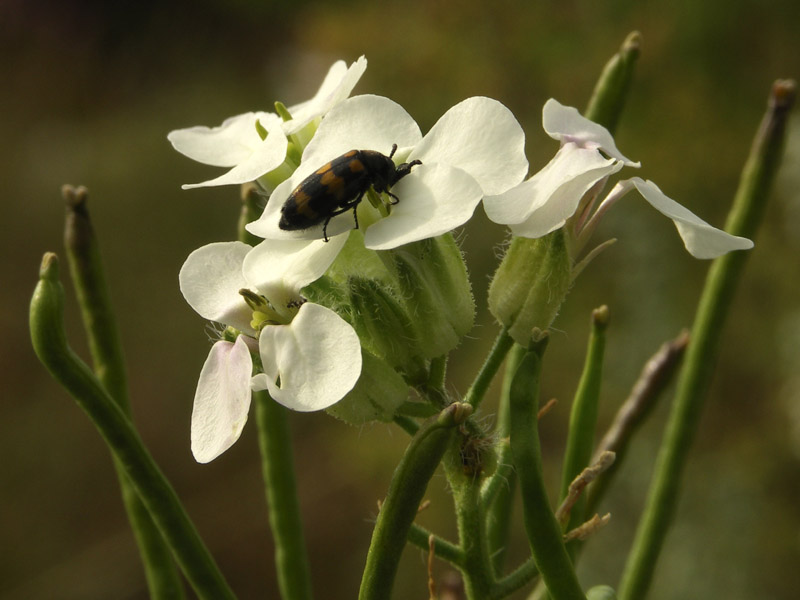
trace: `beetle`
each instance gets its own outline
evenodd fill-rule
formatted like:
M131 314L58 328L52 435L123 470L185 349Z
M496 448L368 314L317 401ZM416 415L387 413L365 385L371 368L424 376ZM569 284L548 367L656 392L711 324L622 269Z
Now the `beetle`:
M389 191L398 181L410 173L412 167L422 164L419 159L396 166L392 160L398 146L394 143L388 156L374 150L352 150L334 159L317 170L300 183L289 196L281 208L280 228L289 231L304 230L323 223L323 239L328 242L327 227L331 219L352 209L355 221L355 228L358 228L357 207L370 187L379 193L386 192L392 199L391 204L396 204L400 199Z

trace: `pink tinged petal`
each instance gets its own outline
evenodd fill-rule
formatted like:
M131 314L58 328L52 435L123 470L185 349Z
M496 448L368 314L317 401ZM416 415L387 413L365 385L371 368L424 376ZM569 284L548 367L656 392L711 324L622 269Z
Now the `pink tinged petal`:
M498 101L484 97L472 97L461 102L450 109L442 116L410 154L409 160L420 159L423 164L437 162L461 168L477 180L486 195L498 194L521 182L529 170L524 151L525 136L523 130L511 111Z
M195 396L191 420L191 450L196 461L200 463L208 463L233 445L239 437L247 419L251 396L250 382L252 369L252 361L249 349L241 335L234 343L219 340L213 345L201 371Z
M712 259L732 251L753 248L753 242L746 238L734 236L712 226L675 201L666 196L652 181L646 181L637 177L629 180L650 205L673 221L681 237L688 252L698 259Z
M587 148L600 148L608 155L622 162L627 166L639 167L640 163L631 161L618 150L611 134L606 128L584 117L574 107L567 107L550 98L545 104L543 110L543 128L549 136L564 143L572 142Z
M223 242L209 244L198 249L191 253L180 270L179 277L180 289L185 299L196 312L207 319L232 326L244 332L253 333L250 324L252 312L239 293L240 289L250 287L242 271L242 265L246 255L253 248L241 242Z
M373 95L363 95L352 97L340 103L328 112L316 133L304 151L301 165L293 180L298 183L309 174L333 159L351 150L374 150L387 155L391 152L393 143L398 145L398 156L403 156L402 150L418 143L422 137L418 126L408 113L398 104L386 98Z
M233 167L247 159L262 141L255 126L258 119L265 128L279 120L275 114L249 112L226 119L221 126L212 128L201 126L175 130L168 134L168 140L177 151L194 160L209 165L223 167Z
M300 309L290 325L268 326L261 331L259 340L260 352L264 373L253 377L251 385L254 390L267 389L274 400L290 409L305 412L322 410L341 400L355 385L360 375L362 362L360 345L358 337L352 327L334 312L322 306L307 302Z
M472 215L483 194L480 186L470 175L460 169L445 164L437 163L429 165L424 164L414 168L410 175L401 180L391 191L400 199L392 208L389 216L376 222L367 229L364 239L365 246L370 249L379 250L394 248L412 242L441 235L465 223Z
M367 68L367 59L363 55L348 68L343 60L338 61L331 66L322 84L313 99L292 106L288 109L293 118L283 126L288 135L301 129L312 120L325 114L336 105L348 97Z
M275 305L298 299L301 288L319 279L327 270L347 240L347 235L330 238L328 242L321 240L277 240L267 239L248 252L244 259L243 270L246 279Z
M288 145L288 141L281 128L279 123L274 123L267 129L268 133L266 139L257 143L248 156L227 172L216 178L195 184L184 184L181 189L192 189L196 188L248 183L254 181L263 175L279 167L285 161Z
M585 193L600 180L620 170L623 165L615 160L602 157L596 150L585 149L568 142L545 167L525 182L503 194L484 198L484 208L488 216L493 222L509 225L514 235L531 238L540 237L562 226L572 216Z

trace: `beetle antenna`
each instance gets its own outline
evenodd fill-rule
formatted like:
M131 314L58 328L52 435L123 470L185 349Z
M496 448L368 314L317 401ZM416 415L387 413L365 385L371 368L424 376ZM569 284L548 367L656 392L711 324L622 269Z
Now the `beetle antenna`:
M398 147L396 143L392 145L392 148L389 157L391 159L397 150Z

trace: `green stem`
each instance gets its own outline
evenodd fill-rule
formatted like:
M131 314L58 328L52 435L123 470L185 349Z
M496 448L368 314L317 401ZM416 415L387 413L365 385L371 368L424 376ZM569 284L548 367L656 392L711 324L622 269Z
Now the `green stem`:
M411 418L403 415L396 415L393 419L394 423L403 429L407 433L412 436L416 434L419 428L418 423Z
M619 600L638 600L645 597L651 581L657 559L676 508L681 476L701 415L703 397L709 386L725 318L748 253L732 252L715 260L709 271L697 311L689 345L677 386L676 395L669 418L643 515L619 587ZM726 227L729 233L752 238L762 220L770 187L780 162L788 113L794 98L795 87L793 82L777 82L773 87L768 109L750 152Z
M484 397L489 386L504 360L506 355L515 342L504 327L499 333L487 357L478 374L466 394L464 401L477 409Z
M507 440L510 429L510 387L513 375L526 351L523 347L515 344L509 354L505 369L495 432L495 437L500 440L497 447L497 466L495 472L484 483L481 490L481 504L486 514L487 537L495 576L502 572L511 520L513 498L516 487L516 479L510 445Z
M590 464L593 450L602 375L603 358L605 345L605 331L608 324L608 307L602 306L592 312L592 325L585 364L572 407L562 473L560 500L566 499L571 482ZM565 525L564 531L568 531L584 522L586 501L583 495L571 509L569 520ZM571 557L575 557L574 544L568 551Z
M297 494L287 409L271 399L267 392L253 392L259 436L259 442L270 524L274 540L276 569L281 597L287 600L308 600L312 597L310 575Z
M305 544L296 484L292 446L287 410L272 399L265 390L253 393L263 476L269 521L274 543L276 570L281 597L285 600L310 600L312 596L310 569ZM242 206L238 229L239 240L254 246L260 241L243 227L259 217L261 209L261 200L254 185L244 184L241 191Z
M485 513L482 509L480 499L480 487L477 479L470 474L465 474L461 468L456 472L448 472L448 480L453 488L457 524L459 533L459 544L464 554L464 561L461 570L467 598L471 600L481 600L487 597L494 584L494 573L487 538L485 534Z
M173 553L183 572L199 597L217 600L235 597L181 505L175 492L150 456L128 418L87 366L76 356L67 343L63 320L63 289L58 279L58 261L56 255L48 253L44 257L40 273L40 279L31 301L30 326L34 349L39 359L53 376L73 397L94 423L141 499Z
M384 600L390 597L399 561L411 527L428 484L447 448L455 427L463 422L472 412L471 407L463 403L452 403L437 416L426 421L411 441L391 480L386 499L381 508L373 533L359 592L359 600Z
M537 416L539 394L538 390L542 355L547 342L547 336L540 333L540 338L522 360L512 381L510 398L511 416L511 447L522 494L524 522L534 559L550 594L554 600L586 600L563 542L561 529L550 506L548 494L543 481L541 451L539 442Z
M434 535L434 553L437 558L447 561L456 567L462 567L464 563L464 554L461 548L451 542ZM429 538L432 534L431 532L416 523L412 523L408 536L408 541L427 552L429 549Z
M127 416L131 416L125 363L113 308L107 286L98 243L89 218L86 189L63 186L62 193L67 205L64 238L71 275L79 303L93 361L95 375L108 393ZM178 599L184 597L182 584L169 549L119 462L114 459L123 501L142 559L150 597L154 599Z
M533 558L529 559L508 575L497 582L488 597L488 600L499 600L507 597L531 581L539 574L538 569Z

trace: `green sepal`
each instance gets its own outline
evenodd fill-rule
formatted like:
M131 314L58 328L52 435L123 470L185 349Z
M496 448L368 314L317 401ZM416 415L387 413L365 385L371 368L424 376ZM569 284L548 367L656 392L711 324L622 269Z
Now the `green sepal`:
M351 277L348 283L349 301L351 308L351 323L358 334L363 346L390 365L407 373L414 381L425 378L422 351L417 342L411 320L401 299L386 285L376 280L359 277Z
M331 415L351 425L358 426L374 421L391 422L398 409L408 397L408 386L400 375L385 362L362 348L362 368L360 377L354 388L341 400L326 410Z
M572 280L572 264L563 229L559 229L541 238L533 239L517 237L513 239L490 285L488 300L490 312L502 324L517 343L527 347L534 329L547 330L555 318L570 288Z
M435 358L446 354L457 346L463 336L471 330L475 316L475 304L463 256L451 234L412 243L379 254L395 279L399 294L405 304L407 313L412 316L414 338L425 358Z

